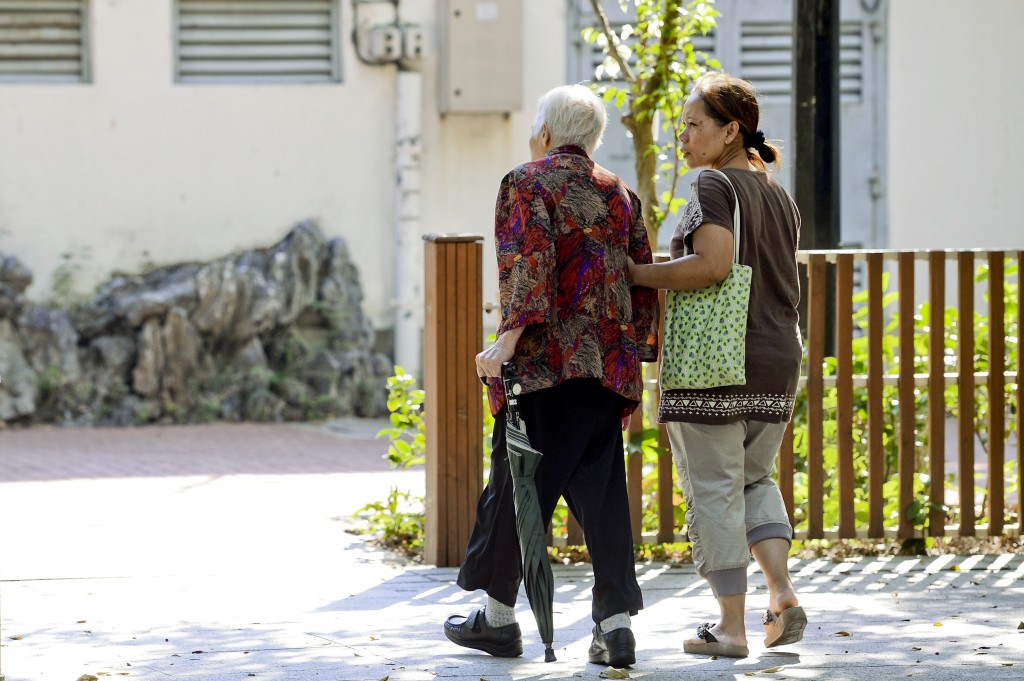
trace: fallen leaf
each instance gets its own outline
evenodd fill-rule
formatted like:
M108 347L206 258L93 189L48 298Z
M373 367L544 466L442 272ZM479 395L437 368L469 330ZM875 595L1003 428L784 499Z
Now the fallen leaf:
M914 651L918 651L922 650L922 648L915 646L911 648Z
M609 668L602 671L599 675L600 678L613 679L627 679L631 678L625 670L613 668Z
M10 637L10 640L14 640L18 641L23 640L23 637L19 635L15 635Z
M955 565L949 568L950 571L957 571L957 572L961 571L961 567L959 565Z
M98 677L88 674L84 674L78 678L77 681L98 681Z
M374 641L379 640L380 637L378 636L372 635L369 637L371 641Z
M932 626L939 627L943 626L944 625L940 622L936 622L932 624L934 625Z
M382 677L381 678L379 681L388 681L389 679L389 675L386 675Z
M1024 621L1023 621L1019 623L1017 627L1017 630L1024 630Z
M205 652L201 650L195 650L191 652L193 653L191 654L202 654Z
M840 632L836 632L832 635L846 637L848 637L852 635L848 632L844 631L838 631Z
M1002 663L1003 666L1013 666L1013 663Z
M78 624L83 624L87 622L87 620L79 620L75 622Z
M760 670L762 674L763 673L776 673L780 672L784 668L780 667L773 667L762 670Z

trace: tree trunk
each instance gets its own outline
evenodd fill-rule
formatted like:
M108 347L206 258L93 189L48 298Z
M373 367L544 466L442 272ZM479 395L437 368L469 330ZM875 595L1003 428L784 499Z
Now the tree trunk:
M638 125L635 113L623 115L622 122L632 135L634 150L637 181L636 192L642 204L642 214L652 250L657 250L659 223L655 209L658 205L657 187L655 178L657 158L653 115L640 117L646 121Z

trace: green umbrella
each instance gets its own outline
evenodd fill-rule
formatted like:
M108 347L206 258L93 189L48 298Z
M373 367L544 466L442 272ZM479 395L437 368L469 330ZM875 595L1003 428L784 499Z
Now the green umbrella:
M540 504L534 474L543 455L530 444L525 424L519 417L517 397L523 390L520 381L512 375L508 366L502 371L507 406L506 439L508 460L512 476L516 522L523 563L523 577L529 602L537 622L539 633L546 646L545 661L550 663L556 659L552 648L553 634L553 578L547 548L545 523L541 516Z

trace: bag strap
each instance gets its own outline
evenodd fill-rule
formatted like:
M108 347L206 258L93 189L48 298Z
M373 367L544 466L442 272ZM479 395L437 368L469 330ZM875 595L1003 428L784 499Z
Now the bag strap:
M714 169L707 169L717 174L722 177L732 190L735 197L735 201L733 218L734 236L734 263L739 263L740 241L740 210L738 193L726 174L720 170Z

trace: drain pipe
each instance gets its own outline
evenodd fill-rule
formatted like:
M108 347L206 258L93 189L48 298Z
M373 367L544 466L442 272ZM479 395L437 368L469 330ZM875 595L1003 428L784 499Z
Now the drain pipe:
M422 361L423 296L421 283L423 279L420 191L421 187L422 117L422 74L416 71L400 70L397 79L396 116L396 192L395 221L395 362L411 375L421 379Z
M423 276L420 192L423 112L422 107L422 76L417 69L425 48L426 38L422 27L415 24L404 24L400 21L398 0L352 0L354 29L353 33L357 54L362 62L369 65L396 65L397 71L395 109L395 140L394 299L394 362L416 378L421 378L422 362L422 280Z

